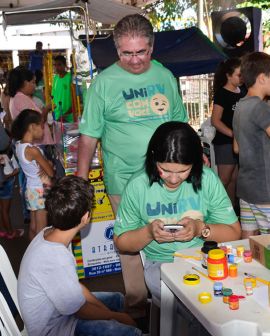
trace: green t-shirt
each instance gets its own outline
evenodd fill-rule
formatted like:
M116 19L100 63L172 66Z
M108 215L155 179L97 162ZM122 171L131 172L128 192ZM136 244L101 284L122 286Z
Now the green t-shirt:
M176 80L170 71L158 64L151 62L150 68L144 73L135 75L124 70L116 63L111 66L98 75L88 90L85 107L80 126L80 133L96 138L101 138L104 164L104 180L109 194L122 194L124 188L131 175L143 167L146 150L150 139L157 127L165 122L174 120L188 122L187 115L178 91Z
M127 231L134 230L142 227L156 219L160 219L166 224L176 223L182 218L192 214L187 211L197 211L203 215L204 222L210 224L233 224L238 220L235 214L230 200L221 182L217 176L210 168L204 167L202 178L202 188L196 193L193 189L192 184L184 181L176 191L169 191L157 182L154 182L150 187L148 178L144 171L135 174L128 183L123 194L114 226L114 233L118 236ZM200 245L202 244L202 240L197 237L188 242L181 242L159 243L154 240L144 248L146 258L154 261L171 262L175 251Z
M61 115L60 110L59 103L61 100L62 104L62 111L63 115L68 111L70 111L72 105L71 88L71 82L72 78L70 72L67 72L64 77L59 77L59 75L55 75L53 79L52 90L53 101L55 105L54 111L55 119L59 120ZM65 116L65 121L69 122L73 122L73 117L72 113L69 114Z

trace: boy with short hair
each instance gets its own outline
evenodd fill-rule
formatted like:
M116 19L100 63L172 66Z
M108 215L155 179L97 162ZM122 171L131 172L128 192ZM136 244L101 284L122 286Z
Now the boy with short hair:
M72 92L71 94L72 77L71 73L66 71L66 59L63 55L59 55L54 58L54 62L55 74L53 78L52 89L52 97L54 105L54 114L55 120L60 120L62 115L64 122L73 122L72 105Z
M48 212L48 222L51 227L47 227L36 236L27 249L21 264L18 280L18 299L23 319L29 336L86 336L90 335L103 336L129 336L141 335L141 331L134 327L135 323L128 314L121 312L123 305L123 296L119 293L99 293L91 294L85 286L78 281L75 259L68 247L75 235L89 223L91 205L93 198L93 189L88 182L81 178L73 176L66 176L59 180L49 193L46 199L46 208Z
M241 68L241 74L244 82L248 89L248 95L241 99L236 108L233 121L234 141L234 150L239 153L239 172L237 184L237 194L240 199L240 208L241 212L240 217L243 232L241 237L246 238L252 235L270 233L270 132L270 107L265 100L270 94L270 56L262 52L255 52L245 56L242 61Z

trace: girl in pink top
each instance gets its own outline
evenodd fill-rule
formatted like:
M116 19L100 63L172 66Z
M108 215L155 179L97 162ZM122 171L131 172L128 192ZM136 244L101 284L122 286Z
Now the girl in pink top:
M37 111L41 113L43 118L44 126L44 135L42 139L39 143L45 145L49 145L54 144L53 138L52 138L49 127L47 123L47 116L49 108L45 107L42 111L38 108L32 98L35 88L35 77L33 73L29 70L21 66L19 66L11 70L9 74L8 85L9 94L11 98L10 99L9 107L12 119L14 120L20 113L23 109L32 109Z

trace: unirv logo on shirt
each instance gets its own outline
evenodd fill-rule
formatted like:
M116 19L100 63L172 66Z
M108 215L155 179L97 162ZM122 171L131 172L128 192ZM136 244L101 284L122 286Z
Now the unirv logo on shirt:
M154 84L143 88L137 89L130 88L130 89L121 91L125 100L128 113L131 120L153 119L157 119L164 115L168 113L169 107L169 103L168 99L165 94L165 88L163 84Z

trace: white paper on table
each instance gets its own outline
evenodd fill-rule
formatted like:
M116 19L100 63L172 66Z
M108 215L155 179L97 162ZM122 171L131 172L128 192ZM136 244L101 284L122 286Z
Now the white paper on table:
M253 291L253 297L256 302L260 305L265 308L270 308L269 305L268 288L268 286L264 285L262 285L262 286L254 288Z

